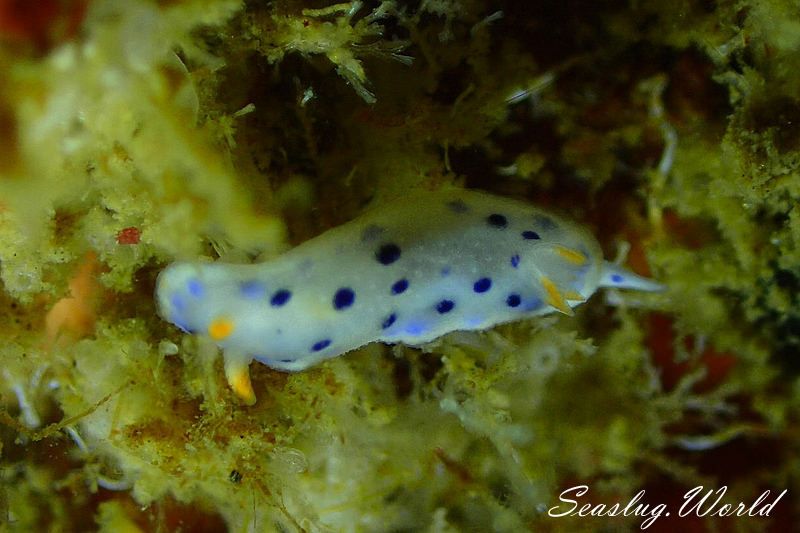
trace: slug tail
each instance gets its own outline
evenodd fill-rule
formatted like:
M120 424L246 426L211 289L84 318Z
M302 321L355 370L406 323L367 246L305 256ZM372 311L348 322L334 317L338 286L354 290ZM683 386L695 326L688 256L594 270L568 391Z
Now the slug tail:
M637 290L651 292L658 292L666 290L666 286L644 277L638 275L620 266L604 260L601 272L601 276L599 284L600 287L605 287Z

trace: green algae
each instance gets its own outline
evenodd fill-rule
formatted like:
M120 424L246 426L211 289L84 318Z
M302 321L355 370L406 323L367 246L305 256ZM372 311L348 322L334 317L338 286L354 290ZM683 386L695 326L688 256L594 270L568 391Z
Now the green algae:
M10 45L0 50L0 208L1 418L0 508L3 530L77 530L92 515L101 531L169 528L171 513L216 515L230 530L437 531L637 527L637 517L552 519L545 513L565 487L587 482L599 501L625 501L644 487L661 496L665 486L730 485L742 499L755 498L762 488L796 488L797 447L800 256L798 105L800 14L791 2L555 3L448 1L347 3L208 1L91 3L80 34L38 56ZM631 242L630 262L670 287L663 295L596 296L573 317L548 317L479 333L455 333L420 349L371 345L302 373L287 375L253 364L256 406L241 406L226 386L219 356L209 342L182 334L156 316L152 292L158 270L173 260L199 258L265 259L357 215L364 206L411 190L455 185L479 188L553 207L590 226L611 258L622 240ZM99 258L97 316L90 335L48 341L45 316L57 301L69 295L69 281L90 250ZM717 457L772 450L747 467ZM137 228L134 243L119 239L125 228ZM733 519L708 519L723 528Z

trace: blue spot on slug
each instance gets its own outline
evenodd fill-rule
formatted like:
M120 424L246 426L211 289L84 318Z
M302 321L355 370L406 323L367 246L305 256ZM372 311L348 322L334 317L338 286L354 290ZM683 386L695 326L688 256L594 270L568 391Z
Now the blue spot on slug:
M507 299L506 302L508 306L514 308L519 306L521 302L521 297L517 294L510 294Z
M517 253L511 257L510 262L513 268L518 268L518 267L520 263L520 257Z
M407 290L409 283L406 279L400 279L393 284L391 288L391 293L395 295L401 294Z
M331 345L331 340L329 339L324 339L317 342L311 347L311 351L316 352L320 351L326 348Z
M375 257L381 264L386 265L392 264L400 258L401 252L400 247L393 243L389 243L381 246L376 252Z
M280 307L287 303L291 297L291 292L285 289L281 289L274 293L270 301L271 305L275 307Z
M529 240L538 240L541 238L540 237L538 233L534 231L527 230L522 232L522 235L524 239Z
M488 216L487 221L489 225L499 229L504 229L507 225L507 219L504 215L495 213Z
M254 300L260 299L264 297L266 290L265 286L261 282L254 280L249 280L241 283L240 288L241 293L243 297L247 299Z
M178 294L173 294L170 299L170 302L174 310L180 313L184 313L186 305L184 299Z
M350 288L339 288L335 294L333 300L333 305L335 309L340 310L350 307L353 303L355 299L355 295L354 291Z
M395 322L397 318L396 314L392 313L383 321L381 325L382 329L386 329L393 325Z
M543 303L539 298L534 297L530 300L525 302L522 308L526 311L532 311L538 309L542 307Z
M198 298L203 296L204 292L204 288L202 284L199 280L192 278L187 283L187 288L189 293L193 296Z
M622 275L618 274L613 274L611 277L611 281L615 283L620 283L624 281L624 279Z
M468 327L476 327L481 325L485 321L484 317L480 316L474 316L466 319L465 322Z
M405 329L406 333L413 335L418 335L423 333L427 330L427 326L423 322L413 321L408 324Z
M482 293L486 292L491 288L492 282L490 278L482 278L474 283L473 288L474 292L478 293Z
M455 304L452 300L442 300L436 305L436 309L440 314L444 314L449 312L453 309Z

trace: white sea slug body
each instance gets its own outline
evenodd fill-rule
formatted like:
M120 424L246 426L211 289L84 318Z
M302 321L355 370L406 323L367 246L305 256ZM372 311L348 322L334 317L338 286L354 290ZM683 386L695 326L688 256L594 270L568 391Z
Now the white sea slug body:
M473 330L556 311L568 314L601 286L657 291L661 286L603 260L600 248L593 236L574 223L521 202L471 191L450 190L412 195L399 202L377 208L352 221L328 231L265 263L246 265L192 262L172 264L159 275L156 294L162 316L185 331L207 335L224 349L226 374L235 391L248 403L255 401L246 367L253 358L273 368L295 372L373 341L419 345L455 330Z

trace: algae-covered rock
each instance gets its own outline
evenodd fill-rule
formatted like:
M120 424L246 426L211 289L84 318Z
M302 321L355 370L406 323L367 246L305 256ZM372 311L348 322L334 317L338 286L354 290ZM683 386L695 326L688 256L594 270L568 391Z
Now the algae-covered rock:
M0 531L206 531L486 531L638 529L643 514L552 517L563 490L587 484L586 504L626 504L642 489L651 516L662 503L672 514L652 517L658 526L787 530L796 521L798 392L800 385L800 7L786 0L725 2L358 1L43 0L0 5ZM250 368L259 402L245 407L228 388L219 354L208 339L187 335L158 317L153 297L156 275L173 260L224 260L243 263L268 259L382 202L414 191L454 186L474 188L548 207L584 224L598 237L609 259L619 252L633 269L668 286L662 294L608 292L596 295L573 316L550 316L475 332L455 332L420 348L372 344L303 372L288 375L255 363ZM789 492L766 517L677 516L684 493L695 486L728 487L725 502L753 502L765 489Z

